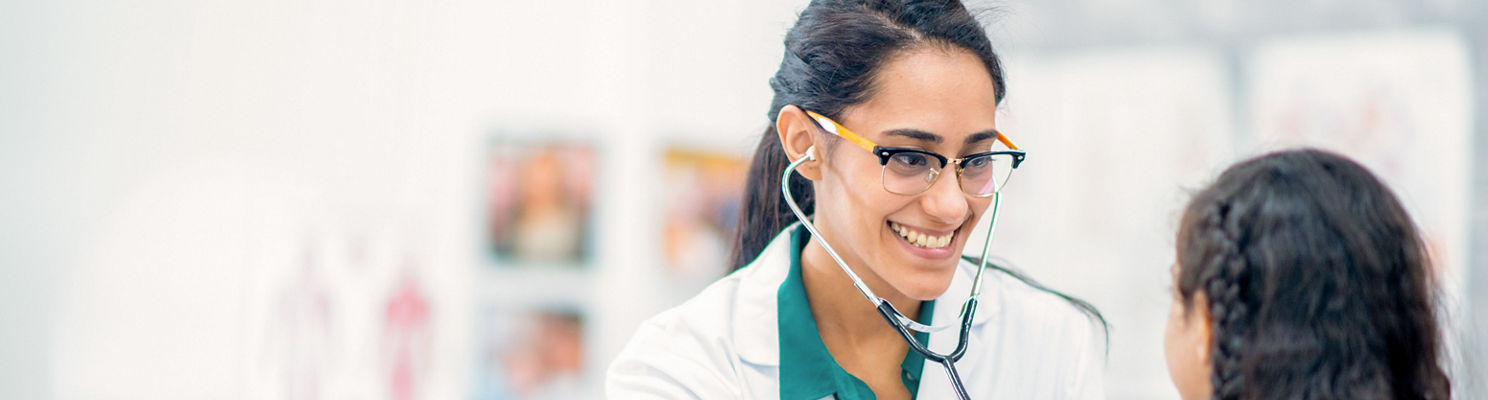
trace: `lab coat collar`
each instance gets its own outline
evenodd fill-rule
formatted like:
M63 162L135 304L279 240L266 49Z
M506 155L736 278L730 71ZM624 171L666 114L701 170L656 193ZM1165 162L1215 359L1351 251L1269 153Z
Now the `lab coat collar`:
M779 286L784 281L790 266L790 233L801 225L797 222L784 229L773 239L753 262L736 272L740 279L736 306L738 310L732 322L733 339L742 360L761 366L779 366L779 344L777 311ZM973 282L976 265L962 260L945 293L936 300L933 325L959 323L960 311ZM995 270L987 272L977 312L973 320L973 330L968 349L960 364L966 364L979 355L979 331L1000 309L1000 294L995 283L1000 278ZM954 349L959 339L959 329L954 327L931 333L930 349L940 352L948 352ZM939 365L927 361L921 381L923 394L925 384L945 379L944 372Z
M790 262L790 233L799 226L799 222L787 227L773 239L753 262L734 273L740 275L736 303L737 311L732 322L733 338L742 360L758 365L779 366L778 343L777 292L788 273Z

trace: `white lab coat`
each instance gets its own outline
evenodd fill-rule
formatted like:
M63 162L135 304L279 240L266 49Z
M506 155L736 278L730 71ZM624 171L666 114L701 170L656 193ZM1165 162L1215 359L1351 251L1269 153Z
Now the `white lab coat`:
M779 337L777 329L777 292L790 267L790 227L775 238L752 264L710 285L697 296L644 322L610 367L606 379L606 393L610 399L771 399L779 397ZM1102 372L1105 361L1104 337L1097 324L1067 301L1034 288L994 269L985 275L984 287L965 355L956 365L972 399L1103 399ZM975 265L963 261L945 294L934 303L933 326L956 320L974 277ZM943 366L926 360L919 385L918 399L955 399ZM956 346L958 329L948 329L930 334L930 349L946 354Z

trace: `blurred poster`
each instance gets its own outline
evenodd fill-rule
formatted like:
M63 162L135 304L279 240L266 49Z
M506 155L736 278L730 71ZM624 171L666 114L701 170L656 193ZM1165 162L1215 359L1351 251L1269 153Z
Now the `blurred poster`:
M333 340L332 323L334 315L326 281L321 277L314 256L307 251L297 272L276 290L265 334L264 365L278 374L269 378L277 382L277 397L289 400L313 400L322 398Z
M486 223L487 247L498 260L522 263L557 264L578 266L588 259L591 252L592 203L591 198L594 185L594 158L592 149L588 145L561 143L518 143L497 141L490 147L486 191Z
M452 268L425 245L423 222L402 222L400 216L346 213L327 207L306 208L310 210L267 216L254 221L251 255L247 256L242 279L245 314L251 316L242 328L251 334L243 335L242 398L307 400L344 398L402 400L445 398L466 387L463 380L452 378L438 363L452 363L468 350L440 344L461 341L469 332L445 327L462 324L437 310L459 303L465 276L448 277Z
M431 344L430 307L428 295L411 272L405 272L387 295L381 314L382 336L380 341L383 369L389 400L413 400L420 391L430 365Z
M728 258L731 245L730 241L736 226L747 169L747 161L738 157L720 153L675 147L666 151L665 155L663 251L669 275L680 284L672 286L688 295L729 272Z
M1468 212L1472 80L1465 43L1457 32L1428 30L1337 36L1293 37L1259 46L1248 59L1250 125L1261 150L1299 146L1313 146L1346 154L1368 167L1392 187L1420 226L1440 273L1451 295L1460 294L1465 277Z
M518 310L502 307L485 309L479 317L478 350L474 396L475 400L531 400L595 398L585 386L582 375L585 355L584 319L578 311L562 308L545 308Z

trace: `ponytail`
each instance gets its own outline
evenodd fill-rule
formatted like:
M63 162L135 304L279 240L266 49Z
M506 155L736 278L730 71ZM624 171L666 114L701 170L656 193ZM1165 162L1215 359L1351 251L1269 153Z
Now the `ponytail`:
M780 189L783 172L790 162L783 148L773 123L762 135L749 168L740 214L730 261L734 270L752 262L774 237L795 221L796 217L783 200L783 195ZM792 174L790 178L791 191L796 196L795 200L805 214L809 215L814 212L814 193L810 181L797 174Z

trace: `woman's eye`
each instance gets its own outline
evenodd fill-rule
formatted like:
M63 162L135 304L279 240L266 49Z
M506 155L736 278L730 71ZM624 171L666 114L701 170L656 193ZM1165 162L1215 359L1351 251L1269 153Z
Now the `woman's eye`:
M994 168L994 163L991 157L977 157L975 158L964 161L962 168L964 173L971 174L975 176L979 176L988 172Z
M926 165L928 162L925 155L914 153L901 153L894 156L893 160L898 163L908 166L919 167Z

